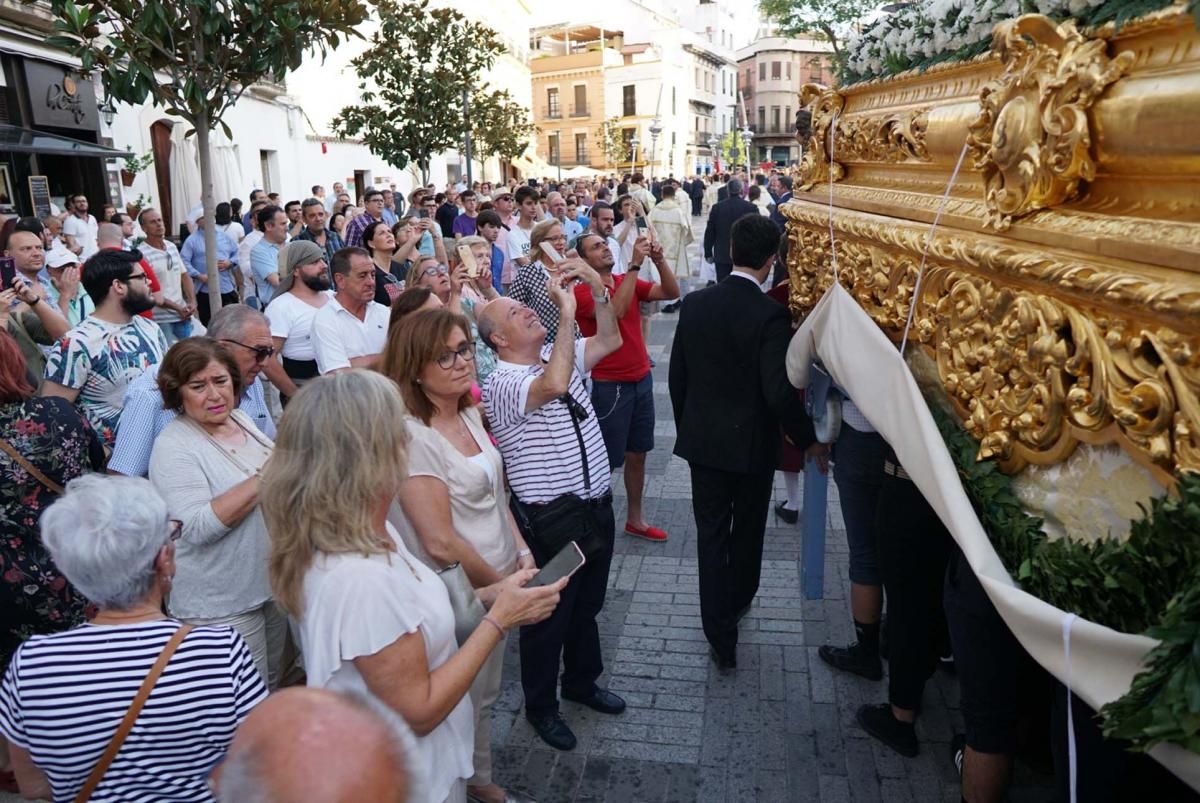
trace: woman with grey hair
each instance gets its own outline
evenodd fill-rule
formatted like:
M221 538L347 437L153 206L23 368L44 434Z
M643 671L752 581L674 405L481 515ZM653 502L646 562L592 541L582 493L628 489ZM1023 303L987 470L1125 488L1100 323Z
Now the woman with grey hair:
M65 577L100 610L91 621L69 631L31 637L19 647L0 685L0 731L7 740L17 780L25 798L75 799L96 766L148 674L182 625L162 612L175 572L175 544L183 523L169 517L166 503L145 479L89 474L70 481L63 497L42 513L42 539ZM195 627L179 642L116 755L91 793L91 801L144 800L213 801L206 779L208 769L224 757L238 725L267 694L247 646L237 632L227 627Z

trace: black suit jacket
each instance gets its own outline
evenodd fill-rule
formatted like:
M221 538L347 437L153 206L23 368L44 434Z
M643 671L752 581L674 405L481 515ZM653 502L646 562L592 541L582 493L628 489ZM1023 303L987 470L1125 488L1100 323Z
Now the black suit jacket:
M786 378L785 357L791 336L790 317L786 307L764 294L754 282L732 275L720 284L687 294L682 302L670 360L669 389L677 431L674 453L693 464L731 472L748 473L775 469L781 444L780 426L802 450L816 441L813 427L796 390Z
M705 230L703 246L705 259L715 263L732 264L730 249L730 235L733 222L748 214L759 214L758 207L754 204L739 197L721 200L712 206Z

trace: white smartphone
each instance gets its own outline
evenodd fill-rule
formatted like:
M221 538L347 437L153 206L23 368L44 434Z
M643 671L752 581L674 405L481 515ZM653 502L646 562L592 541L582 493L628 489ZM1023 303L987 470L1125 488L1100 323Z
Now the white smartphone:
M477 261L471 248L467 245L460 244L456 248L460 260L467 268L467 273L470 278L478 278L479 274L479 269Z
M557 264L564 261L564 257L555 249L553 245L548 242L544 241L539 244L541 249L547 258L551 260L552 263Z
M552 584L564 577L570 577L583 566L586 561L584 554L575 541L571 541L543 566L539 572L527 583L525 587L538 587Z

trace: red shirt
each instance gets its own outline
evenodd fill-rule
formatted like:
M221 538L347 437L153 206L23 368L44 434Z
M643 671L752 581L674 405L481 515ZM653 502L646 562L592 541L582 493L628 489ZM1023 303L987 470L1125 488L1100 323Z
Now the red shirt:
M593 379L600 381L638 382L651 372L651 368L641 327L641 316L638 302L648 300L653 284L637 278L635 296L618 322L623 341L619 349L601 360L592 371ZM576 319L583 336L587 338L596 334L595 302L589 285L580 282L574 288L577 301ZM614 297L626 275L616 275L611 293Z

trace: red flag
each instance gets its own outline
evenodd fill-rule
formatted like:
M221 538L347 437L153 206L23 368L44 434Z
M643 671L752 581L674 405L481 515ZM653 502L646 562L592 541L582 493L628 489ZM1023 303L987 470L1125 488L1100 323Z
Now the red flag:
M719 155L714 157L714 173L721 173L721 165Z

